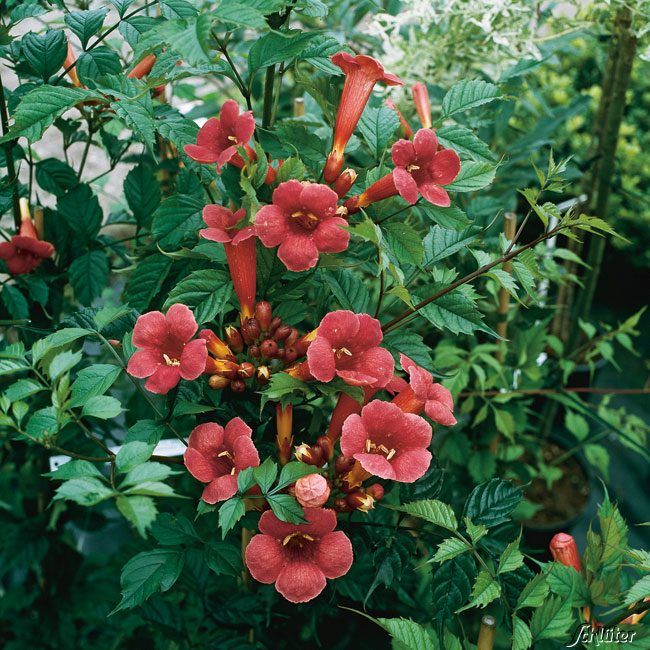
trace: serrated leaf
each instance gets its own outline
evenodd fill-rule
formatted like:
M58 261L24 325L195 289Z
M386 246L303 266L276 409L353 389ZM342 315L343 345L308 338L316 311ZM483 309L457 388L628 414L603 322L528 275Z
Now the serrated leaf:
M229 499L222 504L219 509L219 526L222 532L222 539L225 539L228 532L232 529L245 513L245 507L244 500L238 496L236 496Z
M528 650L532 644L532 634L527 624L523 620L516 616L513 616L512 650Z
M469 219L464 211L457 206L453 204L445 208L433 205L426 202L422 202L413 208L425 218L430 219L445 229L462 230L468 227L470 223Z
M367 286L359 276L358 274L346 269L326 270L320 269L319 274L323 281L323 285L328 288L341 308L353 311L356 313L363 313L367 311L370 300L370 296Z
M268 492L275 481L278 471L277 465L271 458L267 458L262 464L253 469L253 475L256 483L264 495Z
M399 125L399 119L395 111L386 106L375 107L366 107L359 122L358 127L362 136L375 156L379 158L386 147L393 137Z
M83 49L86 49L90 37L96 34L101 28L108 12L108 8L100 8L92 10L77 11L66 13L64 17L65 23L76 36L80 39Z
M160 203L161 197L160 186L150 168L144 165L139 165L130 170L125 179L124 184L124 194L128 204L135 217L138 224L147 226L150 219Z
M543 603L533 614L530 626L532 637L535 642L545 639L561 639L565 638L574 622L572 612L570 599L564 599L558 596L550 596Z
M242 570L242 555L240 549L228 543L213 540L206 548L206 552L205 557L207 566L218 575L229 575L235 577L240 577Z
M497 334L483 322L481 313L475 306L473 301L460 291L453 291L441 297L418 310L418 313L439 329L447 329L454 334L471 334L475 331L482 331L498 338ZM414 301L420 300L414 297Z
M37 342L32 349L32 357L35 364L39 361L49 352L60 347L67 345L91 333L91 331L83 328L65 328L56 332Z
M122 407L119 401L114 397L103 395L96 395L87 399L84 404L82 411L82 416L86 417L90 416L105 420L117 417L122 411Z
M181 515L175 516L168 513L160 513L151 527L151 533L160 544L171 546L179 545L183 543L190 544L201 540L191 521Z
M129 280L126 287L125 294L125 298L129 305L141 312L146 311L153 299L160 289L168 274L172 265L172 260L166 256L161 254L154 254L140 260Z
M476 573L476 567L473 558L468 554L463 554L444 563L432 572L432 602L436 604L433 613L433 618L439 625L451 619L457 609L466 603L471 592Z
M104 251L97 250L93 250L75 259L69 267L69 274L70 282L75 292L75 296L80 303L87 306L91 304L94 299L100 295L108 283L109 269L108 257Z
M27 33L22 39L21 44L22 55L33 70L46 82L63 64L67 51L67 43L64 31L51 29L42 34L31 32Z
M628 605L628 606L647 599L650 597L650 575L645 575L632 585L627 592L624 599L623 604Z
M380 624L391 636L397 642L397 646L401 649L416 650L433 650L434 644L432 637L427 632L425 628L412 620L403 618L378 618L377 620Z
M306 523L303 510L294 497L288 494L269 494L267 500L273 512L279 520L294 524Z
M470 518L474 523L485 525L489 528L508 521L512 512L521 500L522 496L521 488L517 487L506 481L495 478L474 488L465 504L464 515Z
M539 607L545 600L549 591L549 587L547 583L545 574L538 574L524 587L519 595L516 605L517 610L526 607Z
M490 163L471 161L464 161L461 166L460 172L454 181L450 184L445 186L445 189L450 192L473 192L485 188L493 182L496 174L496 166Z
M425 520L448 530L456 531L458 527L457 521L453 509L447 504L435 499L428 499L426 500L416 501L398 506L386 506Z
M403 222L391 222L384 227L384 240L388 245L395 258L395 262L399 265L402 263L413 264L418 264L422 261L424 252L422 239L420 235L414 228Z
M100 46L81 54L77 59L75 68L81 82L86 85L92 85L96 79L105 75L112 75L119 74L122 69L122 65L118 56L114 51L109 48L104 46Z
M463 157L468 157L479 162L489 162L493 161L494 157L487 144L480 139L473 131L461 125L455 124L442 127L435 132L439 141L444 147L453 149Z
M191 237L195 239L200 228L204 226L202 218L203 201L193 196L185 195L173 195L161 203L153 215L152 232L155 238L163 248L176 248L186 239Z
M297 461L291 461L282 467L277 486L273 489L276 491L283 489L296 481L300 478L317 472L318 471L317 467Z
M476 80L463 80L454 85L446 94L442 102L442 110L443 118L446 118L459 112L469 110L490 102L500 97L500 91L496 85L478 79Z
M63 499L72 501L80 505L88 507L93 506L109 498L113 495L113 491L99 479L93 477L85 476L64 481L57 489L53 500L59 500Z
M506 546L499 560L499 564L497 574L500 575L504 573L513 571L519 568L524 563L524 556L519 550L519 538L518 538Z
M487 527L483 525L475 525L468 517L464 517L464 522L468 533L472 542L475 544L487 534Z
M472 227L459 231L454 229L446 229L437 225L432 227L424 239L424 257L425 265L433 264L442 260L462 250L467 249L470 244L477 239L480 229Z
M456 613L472 608L477 608L481 609L501 595L501 586L486 570L481 570L477 577L471 595L471 601L466 605L456 610Z
M226 273L212 269L202 269L194 272L179 282L169 293L163 309L167 309L173 304L180 303L189 307L193 310L197 323L201 324L212 320L225 309L232 294L232 284Z
M121 495L116 498L116 506L121 513L136 529L142 538L146 538L146 532L156 518L157 510L154 500L150 497L144 496L127 496Z
M463 541L457 538L449 538L440 543L436 552L431 561L442 563L470 550L470 547Z

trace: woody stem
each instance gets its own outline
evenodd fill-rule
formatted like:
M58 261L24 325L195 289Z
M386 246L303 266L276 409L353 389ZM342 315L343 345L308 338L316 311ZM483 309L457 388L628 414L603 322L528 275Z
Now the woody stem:
M5 144L5 154L8 178L8 182L12 189L12 202L15 228L19 229L21 222L19 200L18 182L13 155L13 141L10 141ZM2 136L6 135L9 130L8 122L9 118L7 108L4 91L4 85L0 78L0 114L2 129Z

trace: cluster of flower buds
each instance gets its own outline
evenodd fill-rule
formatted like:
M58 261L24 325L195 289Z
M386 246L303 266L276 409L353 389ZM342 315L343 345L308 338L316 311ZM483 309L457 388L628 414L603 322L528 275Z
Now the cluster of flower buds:
M334 509L340 512L350 512L356 510L367 513L374 508L376 502L382 499L384 495L384 488L378 483L374 483L364 488L360 487L350 492L344 497L336 499L334 503Z
M332 440L326 436L320 436L314 445L310 445L303 443L295 447L294 453L297 460L306 464L322 467L333 459L334 453L334 448Z
M310 335L301 336L297 329L283 323L281 317L273 316L271 304L266 301L258 301L255 306L253 316L244 319L239 327L232 325L226 327L224 342L210 330L203 330L199 335L206 340L209 355L205 372L210 375L209 384L212 389L222 389L229 386L235 392L242 392L246 390L246 380L254 380L257 385L264 385L269 383L272 372L282 370L304 356L311 340Z

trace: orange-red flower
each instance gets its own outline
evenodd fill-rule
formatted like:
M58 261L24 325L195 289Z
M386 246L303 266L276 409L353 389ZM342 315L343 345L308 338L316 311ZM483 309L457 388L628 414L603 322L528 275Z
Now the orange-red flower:
M21 208L23 214L19 233L15 235L7 242L0 243L0 259L4 260L10 275L17 275L29 273L39 266L43 260L52 256L55 251L54 247L51 243L39 240L36 230L26 207L23 201Z
M412 86L412 93L417 113L423 128L428 129L432 126L431 114L431 109L428 90L424 83L418 82Z
M578 549L574 538L569 534L561 532L556 534L550 541L549 548L554 560L562 564L573 568L580 573L582 572L582 566Z
M374 58L364 55L353 56L344 52L340 52L331 57L332 62L343 70L346 76L338 110L334 132L332 149L328 157L324 173L325 182L333 183L340 174L343 164L343 157L346 146L355 129L372 92L374 85L379 81L389 85L402 85L402 81L395 75L385 72L383 66Z

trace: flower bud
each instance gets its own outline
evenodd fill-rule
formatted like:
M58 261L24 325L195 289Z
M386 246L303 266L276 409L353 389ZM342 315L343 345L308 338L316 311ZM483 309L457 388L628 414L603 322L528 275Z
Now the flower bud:
M344 498L337 498L334 502L333 507L335 511L342 513L349 512L352 510Z
M256 371L256 378L257 382L261 385L265 385L269 383L270 379L270 372L268 366L259 366Z
M273 358L277 355L278 351L278 347L276 342L272 339L266 339L261 343L260 350L263 357L269 358Z
M230 384L231 380L225 377L218 375L213 375L209 377L208 382L209 387L216 390L220 390L225 388Z
M238 353L243 350L244 344L242 336L238 328L231 326L226 327L226 340L228 345L233 351Z
M275 331L273 335L274 340L279 342L284 340L291 334L292 328L285 324L281 324Z
M271 323L272 317L272 307L268 301L261 301L256 304L255 309L255 316L263 332L264 331L268 331Z
M251 363L247 362L243 362L239 368L238 373L241 378L246 379L252 378L255 373L255 367Z
M319 465L322 458L322 453L320 448L314 448L304 443L302 443L294 448L294 454L297 460L309 465Z
M284 356L284 360L286 364L290 364L294 362L298 357L298 353L294 347L283 348Z
M335 471L337 475L341 475L351 471L355 464L355 459L351 457L347 457L342 455L336 458L335 465Z
M324 505L328 499L330 494L330 487L326 478L318 474L311 474L301 477L296 481L294 489L296 498L299 504L304 507L320 507Z
M248 354L253 358L258 358L261 356L260 347L256 345L251 345L248 350Z
M261 332L261 328L259 322L256 318L250 318L245 320L242 326L241 330L245 341L252 342L258 339Z
M122 345L120 341L116 339L108 339L108 342L113 348L120 349L122 348Z
M245 391L246 387L246 386L243 380L239 379L236 379L232 380L230 385L233 392L240 393Z
M572 536L562 532L557 534L550 540L549 549L554 560L566 566L573 567L578 573L582 572L582 565L576 543Z
M417 113L423 127L426 129L430 128L432 124L431 115L431 109L429 96L427 87L424 83L418 82L412 86L412 93Z
M233 379L236 377L239 369L239 364L233 361L226 359L215 359L209 356L206 361L206 373L212 375L219 375Z
M313 379L308 366L307 361L304 361L293 365L289 367L285 370L289 375L304 382Z
M383 486L379 483L375 483L365 488L367 494L374 498L375 501L380 501L383 497L385 493Z
M199 337L205 340L208 352L218 359L228 359L232 361L236 360L229 346L225 343L213 332L208 329L204 329L199 333Z
M323 457L325 461L331 461L333 457L334 453L334 447L331 439L326 436L320 436L316 442L316 446L322 450Z
M308 333L303 336L296 341L295 346L298 352L299 356L305 355L310 344L316 338L317 332L317 328Z
M299 336L299 331L295 328L291 328L291 333L287 338L285 341L285 347L290 347L294 346Z
M357 173L352 169L346 169L338 176L333 185L333 189L337 194L340 199L347 194L357 178Z
M370 510L374 508L375 499L363 490L356 490L346 496L346 501L350 508L354 510L359 510L366 513Z
M270 334L274 334L277 328L281 325L282 325L282 319L279 317L274 317L271 321L270 325L268 330Z

